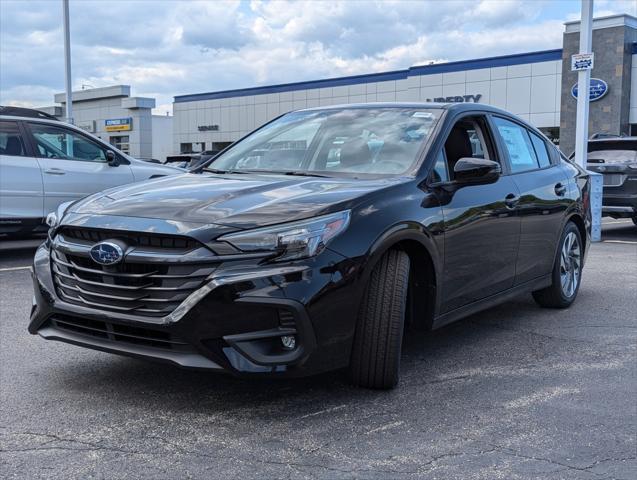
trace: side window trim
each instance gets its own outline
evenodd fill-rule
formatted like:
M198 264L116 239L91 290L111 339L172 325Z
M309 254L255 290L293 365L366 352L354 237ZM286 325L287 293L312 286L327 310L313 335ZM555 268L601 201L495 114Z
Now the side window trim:
M31 131L28 127L24 121L19 121L18 124L23 136L25 142L28 155L33 158L38 158L36 143Z
M493 147L497 156L497 160L501 167L501 176L511 175L513 173L511 167L507 149L506 148L501 137L497 131L497 127L494 122L494 117L498 115L487 113L485 116L493 143Z
M483 152L486 160L492 160L492 152L490 152L489 143L483 130L483 126L476 120L471 120L479 140L484 147Z
M539 170L543 170L554 166L552 159L552 156L544 138L536 134L534 131L527 129L527 132L531 140L531 144L535 152L537 161L538 161ZM548 158L549 164L543 167L540 162L540 155L537 150L536 145L534 141L534 136L538 139L544 147Z

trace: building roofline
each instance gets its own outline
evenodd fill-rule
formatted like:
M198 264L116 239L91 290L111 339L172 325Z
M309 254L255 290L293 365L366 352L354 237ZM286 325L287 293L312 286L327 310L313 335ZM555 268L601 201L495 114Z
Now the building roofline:
M85 101L90 101L108 98L125 98L130 97L131 88L130 85L119 84L109 86L72 91L72 102L77 103ZM54 94L54 99L55 103L66 104L66 93L63 92Z
M174 97L174 103L178 103L266 94L339 86L353 85L375 81L385 81L405 79L412 75L426 75L496 67L534 63L557 60L561 60L562 54L562 49L547 50L507 55L426 65L413 66L408 69L315 80L273 85L194 94L187 94Z
M622 26L627 26L631 28L637 28L637 17L625 13L623 14L617 14L594 18L593 19L592 30ZM580 20L572 20L564 23L565 27L565 33L574 33L580 31Z

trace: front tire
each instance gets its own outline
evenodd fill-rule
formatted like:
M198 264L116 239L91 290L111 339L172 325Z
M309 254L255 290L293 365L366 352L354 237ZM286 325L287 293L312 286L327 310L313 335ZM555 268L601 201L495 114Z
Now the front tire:
M359 311L350 364L350 376L352 383L358 386L379 389L391 389L398 383L402 341L405 321L406 303L409 281L410 262L407 253L397 250L390 250L380 260L372 272Z
M552 285L544 289L533 292L533 297L540 306L548 308L566 308L570 306L577 296L581 281L583 250L581 235L576 225L572 222L568 222L562 234L559 245L558 252L553 269L552 276Z

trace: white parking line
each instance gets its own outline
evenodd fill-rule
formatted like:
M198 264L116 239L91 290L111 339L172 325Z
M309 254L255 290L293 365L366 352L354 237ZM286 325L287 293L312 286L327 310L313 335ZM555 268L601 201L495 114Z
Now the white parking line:
M604 243L613 243L628 244L632 244L637 245L637 242L633 241L612 240L605 240L601 242Z
M9 271L31 270L31 266L19 266L21 267L16 267L0 268L0 272Z

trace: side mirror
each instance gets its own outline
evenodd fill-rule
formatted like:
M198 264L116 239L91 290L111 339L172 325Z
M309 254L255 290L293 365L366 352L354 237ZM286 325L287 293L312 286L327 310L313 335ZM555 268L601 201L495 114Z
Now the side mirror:
M119 159L118 158L116 154L111 150L107 150L106 153L106 159L109 166L116 167L120 165Z
M479 158L463 157L458 160L454 167L454 176L457 183L488 183L496 181L501 173L501 169L500 164L494 161Z

